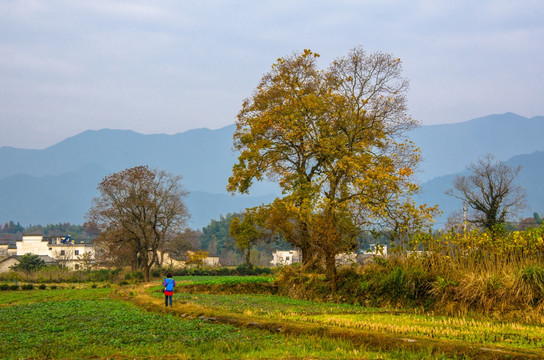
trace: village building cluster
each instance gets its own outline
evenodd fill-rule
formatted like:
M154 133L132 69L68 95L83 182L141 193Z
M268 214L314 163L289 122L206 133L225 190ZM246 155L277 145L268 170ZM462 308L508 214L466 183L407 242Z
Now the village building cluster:
M21 240L11 241L6 241L0 245L0 272L5 272L18 263L20 258L24 255L30 253L38 256L48 265L54 264L61 265L74 270L85 269L91 267L95 257L95 248L92 240L72 240L70 236L58 237L45 237L40 234L30 234L28 235L23 235Z
M95 247L92 240L72 240L70 236L60 237L45 237L39 234L23 235L21 240L5 240L0 243L0 272L7 272L13 266L19 263L22 256L28 253L37 255L48 265L60 265L74 270L89 269L95 265ZM337 265L344 265L362 261L371 256L387 256L387 247L382 245L371 245L369 250L360 254L350 253L344 253L336 256ZM272 255L271 266L284 266L301 262L301 254L299 250L277 250ZM167 253L163 253L161 261L164 267L181 268L186 266L185 262L170 257ZM219 257L209 256L202 260L204 266L211 267L220 267Z

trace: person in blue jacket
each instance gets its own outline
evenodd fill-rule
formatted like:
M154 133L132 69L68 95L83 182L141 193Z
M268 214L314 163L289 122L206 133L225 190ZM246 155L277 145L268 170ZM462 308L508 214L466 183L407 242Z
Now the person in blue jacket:
M169 303L171 308L172 306L172 298L174 290L175 285L176 287L175 279L172 278L172 274L168 273L166 278L165 278L163 283L164 289L165 301L165 305L167 307Z

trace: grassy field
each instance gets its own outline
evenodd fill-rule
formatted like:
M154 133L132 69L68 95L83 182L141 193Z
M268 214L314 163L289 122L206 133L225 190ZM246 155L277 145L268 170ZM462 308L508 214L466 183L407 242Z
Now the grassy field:
M214 285L218 286L225 285L250 284L257 283L270 283L274 282L275 278L271 276L186 276L182 277L175 277L177 286L200 285Z
M232 294L184 293L182 285L176 289L173 308L165 308L160 286L118 286L93 288L89 287L56 289L0 292L0 359L128 359L137 358L162 359L167 357L174 359L469 359L473 358L490 359L500 358L509 359L543 358L544 332L540 326L518 323L509 323L465 317L449 317L339 304L311 302L264 294ZM197 278L176 278L178 284L202 284L219 286L270 281L268 277L251 277Z
M203 359L399 359L422 358L422 353L408 353L402 350L387 353L369 350L362 346L358 346L347 340L307 335L292 336L256 329L251 329L194 318L177 317L175 312L164 313L144 310L128 302L112 297L112 289L90 289L77 289L10 291L0 292L0 334L0 359L78 359L82 358L103 359L148 358Z
M506 349L539 351L544 348L544 330L543 326L510 322L494 321L490 319L479 319L467 317L450 317L391 310L377 309L341 304L319 303L309 301L297 300L279 296L257 294L253 295L189 294L181 293L174 296L181 303L191 303L236 314L307 324L315 324L370 331L387 334L393 334L409 337L455 341L472 344L476 346L499 346Z

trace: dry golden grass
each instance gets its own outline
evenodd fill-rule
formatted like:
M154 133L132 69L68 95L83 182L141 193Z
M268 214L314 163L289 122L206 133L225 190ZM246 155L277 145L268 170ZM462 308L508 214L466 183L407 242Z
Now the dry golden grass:
M407 351L425 351L431 353L443 353L452 356L457 355L472 359L535 359L544 357L544 352L493 346L482 347L460 341L454 341L435 338L428 336L407 336L410 325L400 325L388 330L378 327L354 326L333 317L323 322L317 322L313 319L298 316L296 321L285 316L279 316L275 318L255 316L251 311L247 311L242 314L212 308L192 303L175 302L174 306L165 308L162 297L153 296L150 292L150 285L119 287L112 294L114 298L127 300L147 311L163 313L171 313L182 318L198 318L212 322L225 323L240 327L255 328L272 332L277 332L292 336L303 334L318 337L349 340L357 345L362 345L370 349L386 351L403 349Z

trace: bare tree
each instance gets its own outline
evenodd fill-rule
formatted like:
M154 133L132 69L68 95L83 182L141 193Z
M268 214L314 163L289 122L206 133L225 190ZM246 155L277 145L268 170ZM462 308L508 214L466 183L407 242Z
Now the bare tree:
M159 262L158 250L161 249L168 233L181 231L188 217L188 212L182 198L188 194L181 187L181 177L172 175L163 171L151 170L146 166L138 166L107 176L98 186L99 196L93 200L93 205L86 216L104 232L114 236L104 236L109 246L103 247L109 251L117 249L121 251L123 256L129 255L133 268L144 270L144 281L149 281L150 268Z
M503 224L508 216L512 216L525 207L525 195L521 187L514 182L521 169L520 167L513 168L500 161L496 161L493 155L487 154L475 163L469 165L467 168L471 173L467 176L457 176L453 182L453 189L449 189L446 194L453 196L465 202L470 210L466 220L483 228L493 230L495 225Z
M199 248L199 239L202 233L198 230L186 229L181 233L177 233L167 238L164 244L163 251L164 253L168 253L170 257L176 260L185 260L187 256L187 251L193 251Z

